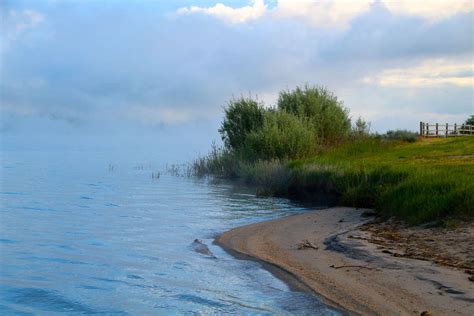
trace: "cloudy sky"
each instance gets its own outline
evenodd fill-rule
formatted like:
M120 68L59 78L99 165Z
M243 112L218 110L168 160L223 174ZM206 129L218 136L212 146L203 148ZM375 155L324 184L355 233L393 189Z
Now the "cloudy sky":
M82 134L84 143L96 139L113 144L154 143L161 149L178 143L192 153L218 138L217 130L226 101L233 96L252 94L269 104L275 103L279 90L306 84L324 85L334 92L351 111L353 117L363 116L372 123L372 129L380 132L396 128L416 130L418 121L461 122L474 112L473 67L474 39L473 34L474 18L472 1L424 0L313 0L195 1L185 0L163 1L156 0L128 1L4 0L0 2L1 26L0 66L1 120L0 135L4 145L21 142L25 147L38 142L59 138L66 141Z

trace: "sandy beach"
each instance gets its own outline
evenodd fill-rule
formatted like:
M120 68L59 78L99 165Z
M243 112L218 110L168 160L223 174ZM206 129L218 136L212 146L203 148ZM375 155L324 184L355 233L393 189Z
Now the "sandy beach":
M310 211L306 213L236 228L225 233L217 238L216 242L223 247L258 259L277 266L287 271L313 290L327 303L336 307L342 308L352 314L415 315L427 311L435 315L474 315L474 294L472 246L474 241L472 225L462 227L455 233L450 234L442 229L434 230L403 228L370 223L373 218L365 216L364 210L339 207L330 209Z

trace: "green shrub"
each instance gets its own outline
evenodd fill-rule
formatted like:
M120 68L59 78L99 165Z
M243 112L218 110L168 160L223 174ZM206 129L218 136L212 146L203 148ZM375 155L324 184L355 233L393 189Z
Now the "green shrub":
M276 159L280 160L295 159L305 157L316 151L317 145L315 139L313 126L306 121L286 112L276 111L267 111L264 116L264 123L262 128L248 134L243 150L244 158L249 161L262 160L271 160Z
M474 125L474 115L471 115L465 122L464 124L469 125Z
M288 90L280 92L277 105L279 110L294 114L303 120L306 120L312 124L315 132L315 139L321 144L333 144L345 139L349 136L351 129L351 124L349 116L349 112L337 98L337 97L323 87L313 87L305 86L303 89L299 87L292 91Z
M358 138L364 138L369 136L370 134L370 126L371 124L360 117L356 120L356 121L352 130L352 133L353 137Z
M416 141L418 137L418 133L406 130L390 130L384 135L382 135L383 138L393 140L400 140L408 142L414 142Z
M262 127L263 123L265 110L262 104L250 97L246 98L242 97L238 99L232 99L225 110L225 116L220 128L219 132L225 145L228 150L237 151L245 144L247 136L250 132L258 130Z

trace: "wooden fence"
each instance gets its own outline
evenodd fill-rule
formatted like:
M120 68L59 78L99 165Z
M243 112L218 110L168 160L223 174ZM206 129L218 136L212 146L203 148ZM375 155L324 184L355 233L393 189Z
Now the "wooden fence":
M437 123L432 123L420 122L420 136L427 137L440 137L463 136L474 136L474 125L462 124L451 124L445 123L441 124Z

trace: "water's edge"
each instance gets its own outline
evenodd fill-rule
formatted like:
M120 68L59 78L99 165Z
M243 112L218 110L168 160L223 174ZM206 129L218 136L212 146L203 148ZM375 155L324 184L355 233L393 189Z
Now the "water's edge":
M321 295L308 285L297 275L277 264L246 254L227 246L219 241L219 237L223 235L225 232L215 237L213 244L219 246L227 253L236 259L256 262L261 265L261 267L271 273L275 277L285 283L291 291L304 292L315 296L315 300L320 300L342 315L350 315L350 313L340 305L326 297Z

